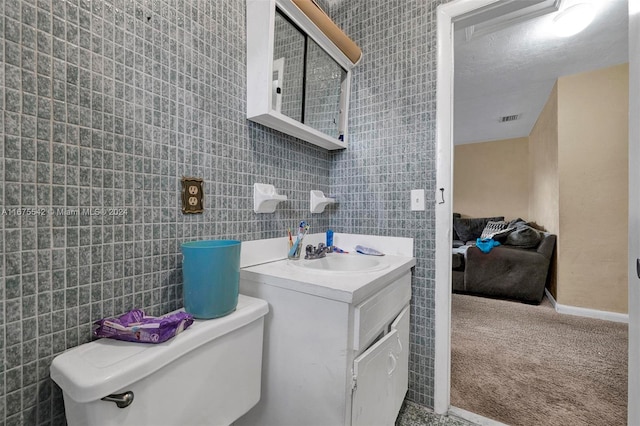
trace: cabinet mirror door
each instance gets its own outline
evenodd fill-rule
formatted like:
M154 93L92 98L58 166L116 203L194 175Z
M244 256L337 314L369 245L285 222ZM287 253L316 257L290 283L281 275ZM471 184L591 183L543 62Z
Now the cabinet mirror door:
M307 63L305 79L306 89L304 123L330 136L341 138L340 126L341 122L342 87L347 75L346 71L339 65L319 46L313 40L309 40L307 48Z
M273 72L272 79L272 109L285 115L299 122L303 122L303 100L305 56L306 35L303 33L278 11L275 16L274 37Z
M330 137L342 140L343 134L342 109L344 86L348 73L311 38L307 35L277 9L275 17L274 40L271 87L271 109L323 133Z

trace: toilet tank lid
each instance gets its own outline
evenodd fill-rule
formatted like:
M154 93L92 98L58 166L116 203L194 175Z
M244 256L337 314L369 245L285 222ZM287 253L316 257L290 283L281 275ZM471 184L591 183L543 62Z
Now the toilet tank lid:
M233 313L220 318L208 320L197 320L186 330L175 337L161 344L152 344L128 342L104 338L72 348L59 355L54 359L50 368L51 377L75 402L84 403L94 401L113 393L142 379L188 352L212 340L231 332L264 316L268 311L268 304L263 300L239 295L237 307Z

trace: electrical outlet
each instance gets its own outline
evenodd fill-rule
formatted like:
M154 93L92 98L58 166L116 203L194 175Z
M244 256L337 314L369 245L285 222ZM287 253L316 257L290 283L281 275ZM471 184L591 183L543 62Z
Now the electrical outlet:
M182 177L182 212L186 214L201 213L204 211L203 201L204 196L203 191L203 178L186 177Z

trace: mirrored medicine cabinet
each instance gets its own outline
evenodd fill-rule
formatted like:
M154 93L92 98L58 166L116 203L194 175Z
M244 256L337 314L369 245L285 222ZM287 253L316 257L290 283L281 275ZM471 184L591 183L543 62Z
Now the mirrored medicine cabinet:
M299 0L247 0L247 118L251 120L329 150L347 148L347 118L351 73L354 63L294 2Z

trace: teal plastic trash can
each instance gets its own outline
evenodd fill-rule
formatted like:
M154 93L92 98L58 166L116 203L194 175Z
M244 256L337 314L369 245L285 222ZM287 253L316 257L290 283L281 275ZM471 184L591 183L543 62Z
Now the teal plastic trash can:
M234 311L238 302L241 242L234 240L205 240L182 243L181 247L183 255L183 296L185 311L200 319L210 319L224 316Z

